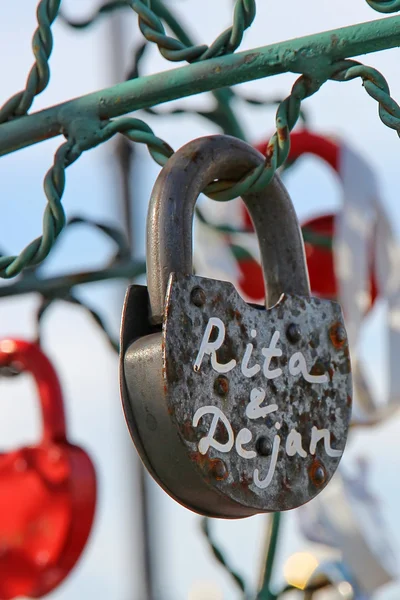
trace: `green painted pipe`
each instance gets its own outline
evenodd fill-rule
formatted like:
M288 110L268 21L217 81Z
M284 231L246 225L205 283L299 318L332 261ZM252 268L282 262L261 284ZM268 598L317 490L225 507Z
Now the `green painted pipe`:
M0 125L0 156L68 131L71 123L78 130L77 118L82 127L99 127L102 120L120 116L142 108L153 106L176 99L286 72L303 73L317 79L325 79L332 69L332 62L347 58L400 46L400 15L320 33L201 62L121 83L107 89L98 91L30 115Z

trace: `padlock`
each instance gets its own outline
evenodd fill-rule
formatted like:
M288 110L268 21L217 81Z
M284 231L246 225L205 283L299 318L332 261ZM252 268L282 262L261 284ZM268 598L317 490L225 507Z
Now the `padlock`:
M258 238L266 287L266 307L246 304L231 283L207 279L192 274L192 220L196 199L209 183L215 180L238 180L266 159L246 143L228 136L217 135L194 140L175 153L160 172L152 192L147 221L147 287L134 285L128 288L124 305L121 332L120 379L123 406L130 433L144 464L161 487L178 502L197 513L218 518L241 518L260 513L293 509L309 501L325 487L337 468L345 446L351 412L352 393L350 357L341 309L337 303L311 297L302 237L294 209L287 192L277 175L264 191L245 195L244 200L251 216Z
M16 367L17 372L28 371L34 376L39 395L43 424L43 434L41 442L37 446L25 447L0 455L0 600L7 600L21 596L37 598L49 593L68 575L82 553L92 527L96 500L96 481L95 470L91 460L84 450L68 441L67 436L61 388L55 371L49 360L35 343L19 340L5 339L0 341L0 368Z

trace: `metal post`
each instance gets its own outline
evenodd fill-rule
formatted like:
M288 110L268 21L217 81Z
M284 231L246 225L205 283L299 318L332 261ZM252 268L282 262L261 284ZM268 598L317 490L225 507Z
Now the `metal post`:
M153 600L154 596L152 569L151 540L147 475L143 466L140 462L138 468L138 477L135 483L135 510L139 516L141 527L140 539L135 540L142 558L142 588L145 600ZM127 236L132 258L134 251L134 229L133 204L135 200L131 183L135 152L132 144L122 136L118 136L115 143L114 149L118 164L118 168L121 185L121 192L116 199L121 217L121 226ZM125 77L124 68L124 60L126 49L124 42L123 13L115 13L109 20L109 33L110 47L109 54L113 84L123 81Z

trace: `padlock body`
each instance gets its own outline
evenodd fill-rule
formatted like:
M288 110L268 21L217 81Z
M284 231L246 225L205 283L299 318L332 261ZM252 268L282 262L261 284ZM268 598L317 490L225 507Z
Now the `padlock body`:
M0 600L9 600L22 596L41 597L55 588L69 573L80 556L90 533L94 516L96 493L95 471L90 459L84 450L66 441L58 443L43 443L33 447L26 447L0 456Z
M195 512L209 516L225 518L236 518L250 516L255 511L239 505L214 488L212 472L208 483L204 472L193 468L193 462L186 446L182 441L180 432L171 416L168 406L163 365L164 357L162 332L150 333L135 340L132 344L125 346L127 339L131 336L136 337L140 332L156 330L148 322L148 299L146 287L132 286L128 292L124 314L122 348L124 359L121 371L121 383L124 412L128 427L137 450L148 471L164 490L178 502ZM130 320L130 315L137 317ZM214 464L210 460L210 468Z
M123 353L124 412L130 414L130 430L143 460L154 477L170 495L192 510L208 515L227 518L239 518L262 512L289 510L308 502L326 486L338 466L345 445L351 412L351 370L348 346L340 306L335 303L318 299L283 295L278 304L268 310L247 305L231 284L188 275L172 274L168 286L162 330L134 340Z

